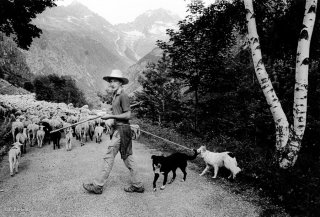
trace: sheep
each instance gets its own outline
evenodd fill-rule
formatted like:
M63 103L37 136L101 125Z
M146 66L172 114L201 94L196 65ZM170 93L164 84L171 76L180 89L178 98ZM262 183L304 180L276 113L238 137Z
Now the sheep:
M78 122L78 118L76 116L72 115L70 115L69 117L68 115L67 121L68 123L73 124L77 122Z
M60 131L56 131L56 132L51 133L51 137L53 142L53 148L54 150L56 146L59 150L60 149L60 145L61 133Z
M35 141L36 141L36 138L37 132L39 129L39 125L32 123L33 124L29 124L27 127L27 133L28 139L30 146L33 146Z
M23 122L24 127L26 128L28 125L32 123L31 120L27 120L26 118Z
M18 133L23 131L24 126L22 122L18 119L18 120L12 123L12 127L11 130L13 138L13 141L15 141L16 136Z
M31 121L33 122L31 123L38 124L40 123L40 118L36 116L34 117L33 117Z
M71 151L72 146L71 141L72 143L73 134L73 130L70 126L68 129L67 127L66 136L66 149L67 151Z
M48 122L42 122L43 127L44 126L43 130L45 131L44 141L44 145L47 141L49 145L50 143L50 137L51 139L50 131L52 131L52 128Z
M78 117L74 115L70 115L69 117L68 115L67 121L68 123L73 124L77 122L78 122ZM76 135L76 131L75 127L77 126L72 126L73 132L74 135L72 136L78 136Z
M75 127L75 131L76 139L79 140L80 140L81 132L81 126L80 125L76 125Z
M36 138L37 136L38 147L40 148L42 147L45 135L44 126L42 125L38 128L41 128L37 131Z
M138 139L141 133L139 125L135 124L132 124L130 125L132 134L132 139Z
M27 141L28 137L27 139L27 128L23 128L23 132L21 133L20 131L16 136L16 142L20 142L22 144L21 155L22 157L22 153L26 153L26 149Z
M89 125L86 121L85 123L79 124L80 128L80 142L82 147L84 144L84 139L87 143L87 137L89 130Z
M95 121L89 121L88 124L89 126L88 133L91 140L92 141L93 141L93 137L95 133Z
M108 119L104 121L105 125L106 134L109 134L110 135L110 139L112 139L113 131L114 119Z
M50 124L53 129L57 129L63 127L63 122L61 118L56 116L55 116L50 120Z
M100 143L101 141L101 139L103 131L103 127L99 125L95 128L95 133L96 143Z
M9 158L10 174L12 176L14 176L15 173L18 173L18 169L21 156L21 148L22 144L19 142L15 142L9 151Z
M79 138L81 146L85 145L84 144L84 140L87 141L87 137L89 132L89 123L87 122L83 122L85 123L78 124L76 127L76 133L78 138ZM82 121L83 121L87 119L86 117L83 117L79 120Z
M103 122L101 118L97 118L96 120L95 118L95 126L96 126L100 125L101 127L102 122Z

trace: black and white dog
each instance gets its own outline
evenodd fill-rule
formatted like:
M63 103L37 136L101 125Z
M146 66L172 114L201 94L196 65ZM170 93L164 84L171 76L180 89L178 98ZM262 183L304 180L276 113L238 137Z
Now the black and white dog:
M184 175L182 181L185 181L187 173L186 174L187 161L190 160L194 160L197 156L197 151L198 150L194 149L194 155L192 156L187 155L183 153L175 153L167 157L161 156L152 155L151 159L154 161L152 163L154 174L153 188L155 192L156 190L156 183L161 173L164 175L163 186L159 189L164 190L166 185L168 174L171 170L173 174L173 176L171 180L170 180L168 184L170 184L175 180L176 176L176 168L180 168Z

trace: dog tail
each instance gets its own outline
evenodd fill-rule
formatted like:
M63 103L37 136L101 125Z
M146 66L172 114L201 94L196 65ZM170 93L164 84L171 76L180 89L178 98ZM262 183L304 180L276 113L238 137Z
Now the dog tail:
M234 164L237 168L237 163L236 156L231 152L226 153L228 154L228 155L232 160L230 161L234 162ZM225 163L225 162L224 161L224 163Z
M193 160L197 157L197 153L198 154L196 149L193 149L194 153L194 155L190 156L187 157L187 160Z

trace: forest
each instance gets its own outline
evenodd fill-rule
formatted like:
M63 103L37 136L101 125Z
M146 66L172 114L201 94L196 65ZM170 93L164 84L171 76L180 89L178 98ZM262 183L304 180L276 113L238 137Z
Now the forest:
M253 1L254 14L249 17L255 19L260 44L253 50L261 50L262 57L258 64L264 63L266 74L273 92L272 97L277 96L283 111L283 117L286 117L290 130L289 142L298 138L295 128L296 108L295 93L300 89L295 86L297 70L296 63L300 54L298 45L305 37L305 10L313 15L317 14L314 26L310 48L310 56L306 60L309 65L307 90L306 123L300 145L295 149L288 144L283 148L279 148L279 126L275 122L271 105L267 100L255 72L255 68L248 31L249 20L246 20L246 15L251 13L241 0L223 1L206 8L201 1L195 1L188 6L190 15L179 23L179 30L166 30L170 41L158 41L158 47L163 50L163 56L158 63L150 63L139 79L144 91L136 93L134 100L142 104L137 110L137 116L150 121L156 125L172 128L183 135L193 135L202 140L209 150L223 151L227 150L235 153L241 164L245 169L239 182L250 183L262 189L278 203L284 206L294 216L320 216L320 188L318 184L320 180L320 150L319 146L320 124L319 36L320 30L318 14L313 6L307 7L306 1L273 1L269 0Z

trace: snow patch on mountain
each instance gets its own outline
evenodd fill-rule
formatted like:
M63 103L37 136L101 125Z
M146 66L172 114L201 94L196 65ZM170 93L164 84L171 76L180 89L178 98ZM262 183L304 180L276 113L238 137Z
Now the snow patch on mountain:
M79 21L79 19L73 16L67 16L67 21L73 23L75 23L71 20L73 20Z
M122 50L119 45L119 41L121 38L119 32L116 32L117 36L117 37L114 42L114 43L116 47L116 49L119 54L119 55L124 56L125 56L124 52Z
M149 17L151 17L153 15L153 11L151 10L149 10L144 13L144 14Z
M126 33L128 37L145 37L145 34L137 30L132 30L134 31L124 31L125 35Z
M159 22L154 23L150 28L148 31L149 33L157 35L165 35L167 29L174 29L175 27L175 25L171 23L164 23L159 21Z
M85 15L82 19L88 20L87 19L94 16L91 15Z

